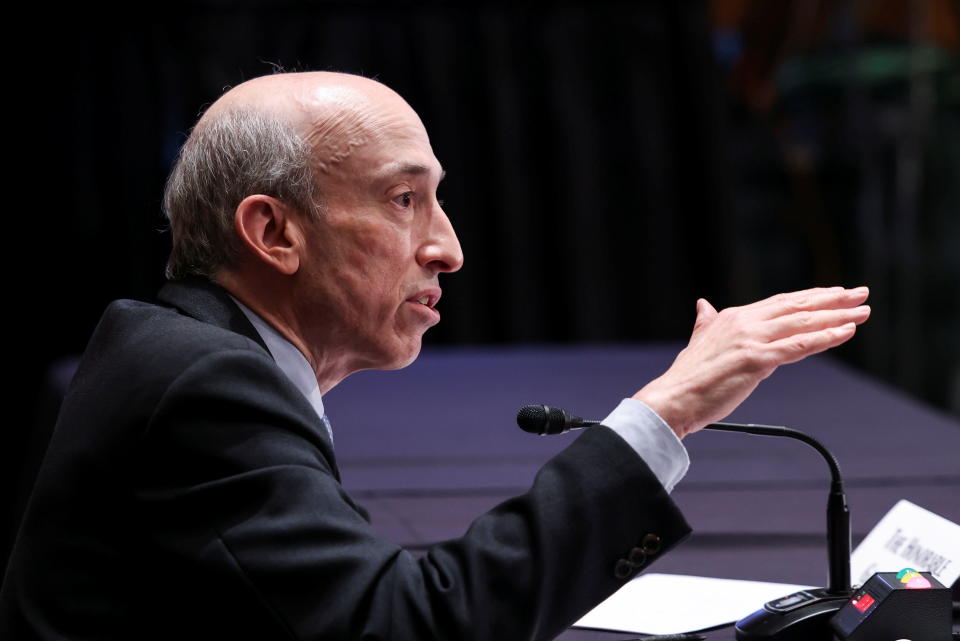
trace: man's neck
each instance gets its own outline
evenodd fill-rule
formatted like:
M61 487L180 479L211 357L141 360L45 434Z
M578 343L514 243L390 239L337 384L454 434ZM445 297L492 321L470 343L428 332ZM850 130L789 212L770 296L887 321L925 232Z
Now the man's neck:
M321 394L325 394L352 372L345 365L345 359L332 350L326 350L319 346L310 346L299 329L294 308L290 301L292 297L277 294L285 289L271 284L259 288L254 284L256 280L230 271L222 270L214 276L213 280L237 300L254 313L303 354L315 375Z

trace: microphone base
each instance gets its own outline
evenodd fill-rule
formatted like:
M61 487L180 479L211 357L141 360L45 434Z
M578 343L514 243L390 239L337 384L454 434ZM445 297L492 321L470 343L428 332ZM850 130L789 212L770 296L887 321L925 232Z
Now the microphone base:
M737 641L831 641L834 637L829 622L832 617L849 599L852 592L838 594L830 592L824 588L801 591L767 603L759 610L745 617L736 623L735 632Z

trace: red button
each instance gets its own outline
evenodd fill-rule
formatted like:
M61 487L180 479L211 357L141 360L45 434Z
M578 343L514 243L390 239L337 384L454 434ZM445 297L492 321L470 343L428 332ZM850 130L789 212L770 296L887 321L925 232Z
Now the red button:
M865 594L858 600L852 601L852 605L861 612L865 612L869 607L875 603L875 599L869 594Z

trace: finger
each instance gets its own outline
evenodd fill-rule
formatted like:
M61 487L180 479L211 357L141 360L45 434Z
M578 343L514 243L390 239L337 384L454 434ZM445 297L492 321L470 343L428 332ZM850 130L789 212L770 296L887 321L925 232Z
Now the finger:
M869 295L869 289L865 287L850 289L836 287L834 288L820 288L785 294L779 294L756 304L755 309L761 319L768 319L804 311L851 308L861 305Z
M697 300L696 309L697 316L694 327L694 331L696 331L702 327L710 323L718 314L717 310L705 299L702 298Z
M763 324L762 335L768 341L775 341L795 335L826 329L840 327L848 323L862 324L869 318L871 311L870 306L862 305L851 309L836 309L812 311L803 311L774 318Z
M835 287L823 288L821 287L791 292L779 293L756 302L746 307L762 307L783 302L795 298L808 296L826 292L840 292L846 289L840 286L833 286Z
M798 334L776 341L767 344L767 353L772 362L767 364L775 367L785 364L796 362L814 354L819 353L848 341L855 334L856 324L851 322L840 327L834 327L817 331Z

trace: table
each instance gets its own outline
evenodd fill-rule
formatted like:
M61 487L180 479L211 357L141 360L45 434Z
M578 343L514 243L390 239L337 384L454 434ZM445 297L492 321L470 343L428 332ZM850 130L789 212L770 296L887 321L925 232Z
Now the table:
M612 346L437 349L426 351L415 364L399 372L364 372L348 378L323 399L334 422L336 451L345 486L370 512L377 531L416 552L436 541L461 535L473 518L506 498L526 489L540 465L576 436L538 437L521 433L513 421L518 408L531 402L561 406L587 418L603 418L618 402L667 368L681 345L674 344ZM846 481L855 545L897 500L905 498L960 523L960 421L925 405L824 355L779 369L730 417L731 421L784 425L808 432L826 444L837 456ZM672 494L696 532L688 541L652 566L653 571L817 585L826 583L824 515L829 475L825 464L815 452L797 441L704 431L685 439L692 461L689 473ZM562 641L618 640L637 636L575 629L560 635ZM733 640L731 627L708 633L711 641ZM409 417L408 430L396 429L397 417Z

